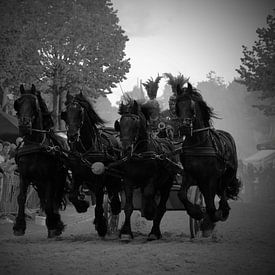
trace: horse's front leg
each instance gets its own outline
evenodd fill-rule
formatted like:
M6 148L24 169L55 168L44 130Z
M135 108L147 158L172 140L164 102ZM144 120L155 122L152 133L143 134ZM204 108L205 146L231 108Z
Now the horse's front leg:
M169 187L162 189L164 190L160 190L160 199L159 203L157 207L155 216L153 220L153 225L150 233L148 236L147 240L152 241L152 240L156 240L162 238L162 235L160 229L160 224L163 217L166 211L166 204L169 197L170 189L171 187L167 186ZM171 179L170 179L171 181L173 180Z
M230 211L230 207L228 203L228 199L226 195L226 190L223 190L221 197L220 195L219 207L216 213L216 217L221 221L226 221L229 215Z
M95 194L96 198L95 215L94 223L96 231L97 231L99 236L102 237L104 237L107 233L107 221L104 216L103 202L104 196L103 183L101 182L97 182L96 185Z
M60 217L59 210L60 204L56 188L59 183L53 181L49 181L44 183L44 185L48 187L47 188L45 194L45 209L44 209L46 216L46 224L48 231L48 238L53 238L61 235L65 228L64 224L61 220L61 215Z
M187 174L182 178L182 182L180 191L178 193L178 197L179 199L183 204L186 210L187 214L191 217L196 220L201 220L205 215L200 206L191 202L190 201L188 197L188 191L190 187L197 184L193 178Z
M13 227L13 231L14 235L19 236L21 236L25 234L26 227L25 212L25 206L27 194L27 190L30 183L29 181L25 179L20 175L19 192L17 199L18 205L18 211L15 223Z
M120 232L119 236L122 241L130 241L132 238L133 240L133 234L131 228L131 216L133 212L133 188L131 182L127 180L126 179L124 183L125 201L124 211L125 215L125 220L121 229Z
M89 207L89 202L85 200L80 200L79 197L79 188L81 184L81 182L77 181L75 176L73 175L72 179L71 177L70 191L69 196L69 200L74 206L77 212L80 213L87 212L87 210Z
M199 185L205 201L206 209L206 215L203 219L201 224L201 228L203 232L203 237L209 237L212 233L215 227L217 221L219 221L219 217L218 212L215 205L215 198L217 187L217 180L216 178L212 178L207 182L205 182L200 185Z

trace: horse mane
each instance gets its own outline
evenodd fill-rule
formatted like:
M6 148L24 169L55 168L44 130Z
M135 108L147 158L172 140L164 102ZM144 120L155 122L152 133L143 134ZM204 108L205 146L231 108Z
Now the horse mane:
M74 100L78 102L85 110L92 124L97 125L102 125L106 122L97 114L92 105L86 97L81 93L74 96Z
M186 89L185 87L180 89L178 87L177 93L176 102L187 99L191 99L197 103L200 109L203 121L207 126L211 126L213 122L212 119L214 118L219 119L219 118L214 111L214 109L208 105L196 88L193 88L191 84L188 83L188 87Z

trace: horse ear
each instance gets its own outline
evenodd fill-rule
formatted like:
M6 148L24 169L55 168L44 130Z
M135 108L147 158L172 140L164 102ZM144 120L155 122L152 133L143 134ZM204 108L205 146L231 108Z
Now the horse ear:
M180 95L183 91L182 87L178 84L176 87L176 94L179 95Z
M193 92L193 88L191 84L188 82L187 91L188 93L192 93Z
M18 111L18 106L19 108L18 104L18 100L15 100L14 103L14 108L17 113Z
M25 90L23 84L21 84L20 87L20 93L23 94L25 93Z
M72 101L73 97L69 92L67 92L66 97L66 103L64 104L67 104Z
M138 104L135 99L133 103L132 111L134 114L138 114Z
M32 84L31 88L31 92L32 94L36 94L36 88L34 84Z
M61 114L61 120L64 120L66 123L67 117L67 112L66 111L62 111Z
M120 124L118 120L116 120L114 124L114 128L116 132L120 132Z

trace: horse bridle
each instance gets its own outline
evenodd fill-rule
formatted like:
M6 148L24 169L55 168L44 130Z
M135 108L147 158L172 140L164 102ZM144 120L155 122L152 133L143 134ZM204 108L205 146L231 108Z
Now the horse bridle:
M185 119L180 118L180 125L179 130L185 128L190 129L190 136L192 137L194 133L196 133L209 130L213 128L214 127L206 127L195 129L194 128L194 123L197 117L196 114L196 110L195 106L196 102L191 98L190 97L191 105L191 110L193 114L192 117L184 118ZM184 101L183 99L179 99L178 102L183 101Z
M71 107L76 107L78 106L80 108L81 112L81 121L77 128L78 128L78 129L75 135L73 136L75 137L74 139L68 138L68 142L71 144L75 144L73 143L81 141L80 140L80 131L83 125L84 121L84 109L81 105L80 103L75 100L74 100L67 105ZM66 121L66 126L65 126L67 130L67 136L68 134L68 125ZM68 106L67 108L67 115L68 113Z
M182 118L179 117L180 124L179 127L179 131L181 131L181 129L189 129L190 135L191 137L196 130L193 129L193 126L196 119L196 115L195 102L194 100L190 98L191 106L191 110L193 114L192 117ZM176 101L179 102L183 101L185 100L180 98ZM178 109L178 106L177 107Z
M134 151L137 146L138 145L137 140L139 136L139 128L138 126L137 132L134 138L132 139L128 137L126 138L120 137L120 140L123 141L128 141L131 145L131 150L130 155L132 155ZM140 124L141 120L140 116L136 114L130 113L126 113L122 115L121 120L124 117L133 119L133 120L139 124Z

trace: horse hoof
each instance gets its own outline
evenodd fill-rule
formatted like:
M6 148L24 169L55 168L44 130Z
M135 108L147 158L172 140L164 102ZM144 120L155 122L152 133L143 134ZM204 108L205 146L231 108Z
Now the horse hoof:
M205 238L209 238L212 234L213 230L209 229L210 230L203 230L202 233L202 237Z
M148 238L147 236L147 241L152 241L160 239L161 237L156 236L158 235L153 234L149 234Z
M87 210L89 207L90 206L88 201L82 200L84 201L79 200L78 201L73 203L77 212L79 213L83 213L87 212Z
M61 235L63 231L58 230L54 229L52 230L48 230L48 238L51 239L57 237Z
M208 217L204 218L201 224L202 233L202 237L207 238L211 236L214 229L216 225L215 223L211 221L209 217L207 216Z
M122 234L120 237L120 241L125 242L126 243L131 241L132 240L132 236L129 234Z
M21 236L25 235L25 231L23 230L14 230L13 232L14 236Z

